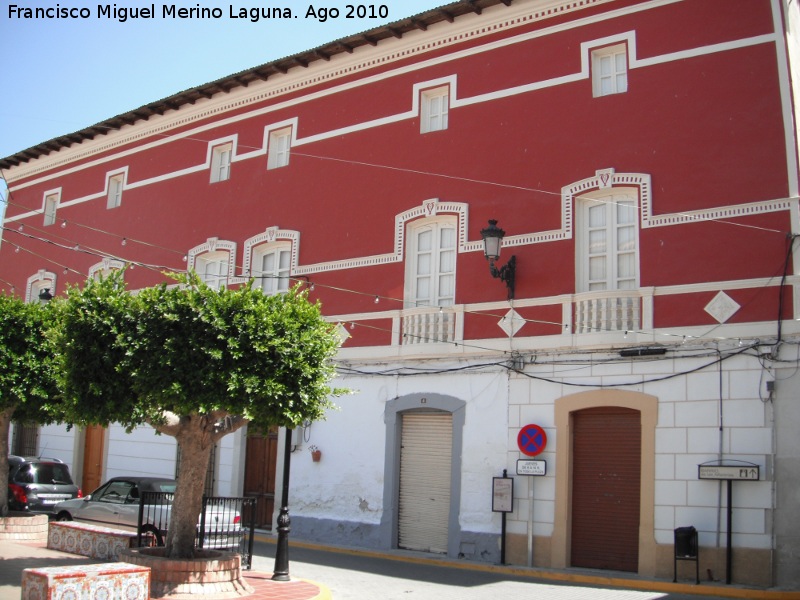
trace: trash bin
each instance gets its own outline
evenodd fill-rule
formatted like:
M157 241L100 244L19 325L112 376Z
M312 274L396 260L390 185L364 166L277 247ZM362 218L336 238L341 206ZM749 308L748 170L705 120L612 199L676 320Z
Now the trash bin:
M695 527L690 526L688 527L681 527L674 530L674 550L677 558L693 558L697 557L697 531Z
M680 560L694 561L696 565L696 583L699 584L698 534L696 528L692 526L687 527L682 527L674 529L674 577L673 581L677 583L677 562Z

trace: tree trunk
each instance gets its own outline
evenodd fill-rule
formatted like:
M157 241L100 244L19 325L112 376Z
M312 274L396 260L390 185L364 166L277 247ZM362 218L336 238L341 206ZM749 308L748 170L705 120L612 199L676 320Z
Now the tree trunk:
M6 516L8 513L8 486L4 483L8 481L9 467L8 459L9 451L9 437L10 427L15 407L9 407L0 412L0 449L0 484L0 516Z
M212 443L210 432L211 426L206 418L196 415L180 417L180 424L175 437L180 449L180 463L177 479L178 483L171 512L166 544L166 554L168 558L177 559L193 558L195 541L202 504L202 499L205 480Z

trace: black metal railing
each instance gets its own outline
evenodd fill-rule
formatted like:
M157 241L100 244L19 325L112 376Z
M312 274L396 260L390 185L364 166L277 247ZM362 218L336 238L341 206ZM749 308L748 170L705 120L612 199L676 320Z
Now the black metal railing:
M252 564L252 556L255 525L255 498L208 497L204 496L197 531L195 548L215 549L236 552L242 556L242 568L250 569ZM159 492L142 492L137 529L139 546L164 546L166 539L174 494Z

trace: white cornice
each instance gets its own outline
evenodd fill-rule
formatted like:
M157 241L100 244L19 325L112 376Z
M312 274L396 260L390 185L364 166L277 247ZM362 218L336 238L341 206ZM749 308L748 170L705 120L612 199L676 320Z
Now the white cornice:
M471 14L461 16L453 23L439 23L431 26L425 31L418 30L405 34L402 39L380 44L376 47L364 46L355 49L352 54L337 54L328 61L315 61L307 67L292 69L286 75L273 77L268 81L237 88L228 93L219 93L210 99L199 101L193 106L167 112L162 116L150 118L146 123L127 126L103 136L7 170L9 184L79 160L83 160L156 135L161 135L232 110L237 110L319 85L329 84L335 80L419 56L432 51L492 35L521 26L526 25L617 0L519 0L508 7L498 5L484 10L481 15ZM647 5L658 5L678 0L655 0ZM420 68L416 65L403 70ZM392 70L396 75L401 70Z

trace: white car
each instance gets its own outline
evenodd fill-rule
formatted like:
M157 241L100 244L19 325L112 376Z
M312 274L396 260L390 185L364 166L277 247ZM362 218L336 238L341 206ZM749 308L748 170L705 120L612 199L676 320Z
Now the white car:
M112 478L92 493L82 498L64 501L55 505L53 512L59 521L78 521L131 531L137 531L141 512L142 516L142 534L151 534L159 546L163 545L167 532L172 500L177 484L176 480L150 477L122 476ZM203 547L217 549L237 549L243 536L240 512L209 503L205 515ZM157 495L141 506L141 497L148 492L153 492ZM198 523L198 533L203 522L202 516Z

